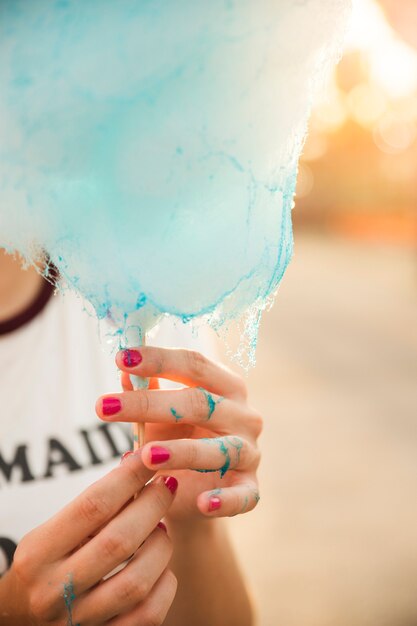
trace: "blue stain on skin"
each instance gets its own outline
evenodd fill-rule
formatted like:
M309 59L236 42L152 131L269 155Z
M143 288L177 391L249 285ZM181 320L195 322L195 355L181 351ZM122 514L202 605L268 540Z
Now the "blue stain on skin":
M194 470L203 473L220 472L220 478L222 478L230 468L231 463L230 448L234 448L236 451L236 461L234 464L234 468L240 463L240 454L243 443L241 439L237 437L225 437L223 438L205 438L200 441L210 444L214 444L218 445L220 451L224 456L225 460L223 465L219 468L215 469L200 469Z
M183 418L183 416L176 412L175 408L171 407L170 410L171 413L175 419L176 423L177 422Z
M63 596L65 604L67 609L68 615L67 622L67 626L80 626L80 624L74 624L72 619L72 615L73 603L76 597L74 591L73 577L72 573L67 574L68 582L63 584Z
M214 412L217 405L225 399L222 397L220 397L216 400L214 399L212 395L203 388L199 387L200 390L204 395L207 401L208 407L208 413L207 420L208 422L211 418Z
M239 513L241 514L245 512L247 508L248 504L248 498L246 495L244 501L242 508Z
M216 400L209 392L202 388L197 388L202 392L206 399L208 407L208 413L206 421L210 420L214 412L217 405L225 399L222 397L220 397ZM185 416L179 414L173 406L170 409L171 414L175 419L176 423Z

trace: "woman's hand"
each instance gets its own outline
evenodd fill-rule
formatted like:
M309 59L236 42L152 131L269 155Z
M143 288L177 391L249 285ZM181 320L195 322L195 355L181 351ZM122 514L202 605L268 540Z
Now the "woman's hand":
M172 552L171 542L162 527L157 527L159 521L166 513L173 501L177 483L173 477L159 477L147 484L154 473L143 464L140 453L129 455L119 467L91 486L50 520L25 536L18 546L12 567L0 581L0 624L10 626L82 625L87 626L129 626L162 624L176 592L176 578L167 568ZM112 571L128 560L127 566L105 580ZM138 498L132 499L139 492Z
M146 422L146 444L142 449L142 457L146 466L153 469L170 470L179 480L180 486L178 495L168 514L168 520L183 520L193 517L231 516L254 509L259 499L256 474L260 456L256 443L262 427L262 418L247 403L246 386L240 377L196 352L180 349L164 349L148 346L119 352L115 360L123 373L122 382L125 392L101 397L97 402L96 409L99 416L106 421ZM149 390L131 391L130 374L151 378ZM159 390L158 378L170 379L186 386L182 390Z

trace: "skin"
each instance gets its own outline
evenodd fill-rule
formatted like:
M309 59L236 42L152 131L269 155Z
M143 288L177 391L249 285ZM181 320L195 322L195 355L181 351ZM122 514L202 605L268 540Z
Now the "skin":
M0 247L0 322L15 316L27 307L36 296L41 286L42 278L33 267L25 271L22 270L20 259L6 254Z
M138 367L126 367L123 363L123 352L118 353L115 361L123 373L122 383L126 391L101 397L97 400L96 411L100 418L107 421L141 422L146 423L146 443L142 451L144 463L151 469L169 470L178 480L180 484L178 495L167 516L168 523L198 522L209 517L233 516L240 513L247 499L247 511L256 507L258 497L256 473L260 457L256 442L261 431L262 421L258 413L247 404L246 386L241 378L224 367L195 352L179 349L164 349L147 346L139 348L143 360ZM108 397L120 399L122 410L110 417L103 414L103 401ZM150 390L131 391L130 374L150 378ZM170 459L163 463L152 464L152 448L157 446L166 449L170 454ZM166 378L186 385L183 389L171 391L159 389L158 378ZM209 512L210 499L216 489L221 489L221 494L214 494L221 499L221 509ZM217 470L223 467L229 455L231 468L221 477L219 470L202 473L193 470ZM210 416L207 394L213 399L215 407ZM182 419L176 419L171 410L173 406Z
M13 626L39 626L68 624L126 626L137 624L162 624L176 591L176 580L168 565L172 552L172 545L165 531L155 527L172 503L174 496L161 476L145 486L154 473L144 466L140 454L130 456L117 468L95 483L51 519L25 536L18 546L12 567L1 580L0 590L1 624ZM75 599L71 608L71 621L68 608L63 600L63 591L70 583ZM130 557L129 563L118 573L105 582L101 580ZM138 491L139 497L132 499Z
M252 626L254 622L253 610L221 517L232 516L252 510L259 500L256 472L260 457L256 442L262 428L262 418L247 402L247 391L243 380L231 371L196 352L146 346L139 349L143 360L138 367L125 367L122 352L117 354L116 363L121 370L124 393L107 395L98 399L96 409L99 416L106 421L145 422L146 443L142 450L143 462L150 468L169 472L179 480L178 494L165 518L174 546L172 566L179 582L176 598L165 622L166 626L182 626L189 623L207 626ZM103 414L103 400L108 397L120 399L122 410L111 417ZM131 391L130 374L151 378L149 390ZM154 446L163 447L170 452L170 459L162 464L153 465L151 455ZM182 384L185 388L174 391L160 390L158 378L165 378ZM218 469L224 465L225 455L220 448L226 449L230 457L230 467L222 477L220 471L201 473L194 470ZM210 500L214 496L220 500L221 507L210 512ZM207 394L211 395L215 408L208 406Z
M143 361L137 368L124 367L121 352L115 360L122 373L123 393L110 395L121 399L123 409L111 418L102 414L103 398L97 400L97 414L107 421L146 421L146 444L138 454L127 456L121 466L93 485L50 520L27 535L20 541L12 568L0 581L0 626L30 626L71 624L63 596L65 587L68 598L74 591L75 599L71 607L73 625L109 624L113 626L148 625L250 626L254 624L253 611L245 584L231 548L222 517L234 515L254 509L258 500L256 473L259 457L256 442L261 430L261 418L248 404L245 384L240 377L196 352L141 347ZM20 282L22 271L18 262L0 252L0 277L7 273L14 276L3 289L0 281L0 314L5 319L29 304L40 285L38 274L30 269L30 280ZM151 378L149 391L132 391L129 377L131 373ZM158 465L152 464L151 449L156 446L166 447L171 455L169 461ZM182 382L183 389L174 392L159 390L159 377ZM100 582L105 575L132 554L130 564L111 581ZM161 474L176 477L180 485L174 499L162 481ZM131 499L153 475L155 482L144 489L136 500ZM155 527L161 517L167 522L168 534ZM210 511L210 500L214 497L220 501L221 507ZM103 564L103 550L109 557ZM227 469L222 478L219 468ZM116 560L109 559L116 551Z

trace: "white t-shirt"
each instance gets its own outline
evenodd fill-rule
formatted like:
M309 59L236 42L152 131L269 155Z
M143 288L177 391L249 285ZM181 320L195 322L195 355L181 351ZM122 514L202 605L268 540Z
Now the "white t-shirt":
M72 294L53 296L43 310L27 324L8 334L0 336L0 576L10 564L15 547L24 534L49 518L90 484L106 473L119 462L122 453L132 447L130 425L103 422L96 416L94 408L97 396L120 390L119 375L110 350L104 350L99 338L97 322L86 314L80 301ZM203 338L199 338L199 345L188 328L181 326L175 329L165 320L152 343L162 345L177 345L202 349Z

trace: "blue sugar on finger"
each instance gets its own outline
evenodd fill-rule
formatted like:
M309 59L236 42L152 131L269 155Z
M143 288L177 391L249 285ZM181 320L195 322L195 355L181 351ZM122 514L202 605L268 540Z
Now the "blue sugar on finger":
M208 414L206 419L208 422L211 418L215 410L217 405L223 401L225 399L222 397L220 397L216 400L211 393L207 392L204 388L199 387L200 391L202 392L206 399L208 407Z
M183 417L183 416L178 413L175 409L176 408L171 407L170 410L170 411L172 415L175 419L176 422L180 421Z
M237 467L240 461L240 455L243 444L242 440L238 437L230 436L224 437L204 438L199 440L210 445L217 445L221 453L224 457L224 462L221 467L213 469L196 469L195 471L202 473L220 472L220 478L222 478L230 468L231 462L230 448L234 448L236 451L236 459L234 463L234 467Z
M277 288L293 252L291 215L299 155L303 144L312 95L338 56L349 0L213 0L209 2L121 0L1 0L0 5L0 246L21 252L30 263L46 251L59 272L63 284L91 302L98 317L110 319L123 342L133 346L127 335L142 337L162 315L169 314L185 322L203 317L216 329L226 329L231 320L243 319L245 339L238 354L253 357L260 315Z
M80 624L73 624L73 604L76 597L74 590L73 576L71 572L67 576L67 581L63 583L63 597L67 611L67 626L80 626Z
M239 514L241 514L245 512L248 506L249 500L247 495L246 497L245 495L244 500L241 510L240 509Z

